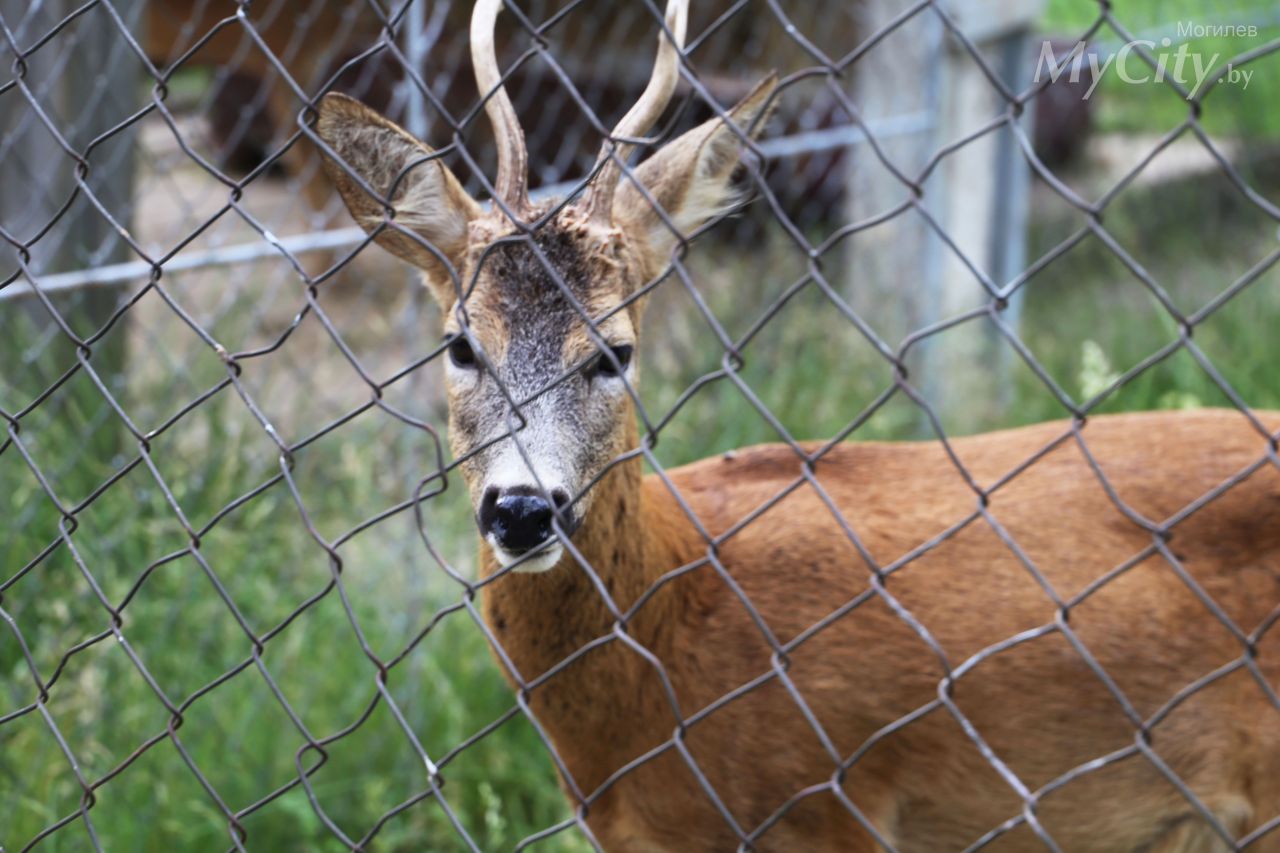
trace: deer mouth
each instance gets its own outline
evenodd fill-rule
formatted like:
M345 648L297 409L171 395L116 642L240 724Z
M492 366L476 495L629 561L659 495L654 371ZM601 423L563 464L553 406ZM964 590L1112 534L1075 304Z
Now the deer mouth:
M503 547L496 542L494 536L490 535L485 537L495 557L502 568L524 573L539 573L548 571L556 566L565 551L564 546L554 535L535 546L517 552Z

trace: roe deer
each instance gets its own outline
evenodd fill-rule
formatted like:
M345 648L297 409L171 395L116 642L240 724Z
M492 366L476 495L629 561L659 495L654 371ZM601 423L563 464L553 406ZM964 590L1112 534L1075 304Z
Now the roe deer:
M645 285L663 275L682 238L725 210L742 145L761 130L778 86L771 77L725 114L682 135L622 176L624 153L663 113L678 73L686 1L671 2L650 87L615 129L584 199L565 205L529 201L524 140L496 63L492 31L503 0L479 0L470 32L477 80L500 147L494 204L487 209L466 194L432 149L355 100L330 94L320 102L316 133L326 148L326 169L354 217L380 245L418 267L443 310L451 444L470 492L480 533L485 619L508 677L522 690L562 764L562 784L598 845L607 850L958 850L984 840L999 849L1149 851L1280 848L1280 630L1268 630L1280 617L1280 415L1215 411L1099 417L932 443L759 446L643 478L633 397Z

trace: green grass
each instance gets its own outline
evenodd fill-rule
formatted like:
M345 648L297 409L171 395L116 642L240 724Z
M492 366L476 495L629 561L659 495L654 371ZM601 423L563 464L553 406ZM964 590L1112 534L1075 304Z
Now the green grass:
M1133 0L1113 4L1113 17L1132 37L1152 41L1151 52L1171 73L1181 44L1186 43L1188 56L1199 55L1207 70L1214 71L1246 53L1280 38L1280 20L1266 4L1239 0L1215 4L1211 8L1192 0ZM1257 105L1275 103L1280 99L1280 53L1273 53L1238 67L1253 72L1248 84L1223 82L1205 95L1202 124L1210 133L1249 138L1280 138L1280 117L1275 110L1257 109ZM1156 134L1165 132L1188 118L1190 108L1170 86L1159 82L1131 83L1121 78L1118 67L1112 64L1092 98L1097 109L1095 123L1100 130ZM1045 31L1071 37L1082 35L1099 19L1099 4L1090 0L1049 0L1043 24ZM1256 35L1230 36L1178 37L1178 23L1203 25L1236 24L1257 26ZM1093 40L1118 46L1128 39L1109 24L1103 24ZM1128 60L1129 79L1154 76L1150 68L1135 54ZM1194 80L1192 59L1185 63L1185 79ZM1167 36L1171 41L1167 46L1160 41Z
M14 444L0 449L1 606L19 630L45 680L65 661L45 708L88 780L100 780L169 725L171 715L113 636L64 658L68 650L110 628L110 617L82 572L81 562L119 616L129 649L172 703L185 704L176 740L230 809L245 808L317 761L295 724L254 663L207 694L196 691L251 658L253 647L223 594L256 636L275 629L331 580L330 556L310 534L290 489L278 482L221 518L190 555L188 537L147 465L137 465L105 494L78 512L69 540L15 581L24 566L59 537L59 514ZM453 612L416 640L437 613L463 600L463 590L429 557L410 512L400 512L337 547L351 611L372 652L386 662L409 650L387 675L387 688L419 743L437 761L512 708L513 699L468 613ZM1067 393L1082 401L1178 335L1176 327L1141 284L1099 242L1090 240L1056 261L1024 289L1021 338ZM1250 207L1225 180L1195 179L1125 192L1107 212L1106 227L1186 313L1195 311L1277 246L1275 224ZM888 366L810 284L744 345L741 378L795 438L835 435L892 381ZM435 465L431 437L375 409L300 450L292 472L308 521L331 541L412 495ZM504 849L570 815L532 726L518 716L452 757L443 771L447 801L481 849ZM267 641L260 660L289 706L315 738L328 738L361 720L377 694L377 668L365 657L339 596L331 591ZM203 527L231 501L278 475L278 452L228 387L150 443L151 458L192 527ZM216 849L229 846L226 822L171 740L162 739L99 789L91 814L99 840L109 850ZM82 370L22 420L19 438L64 506L74 507L139 454ZM312 775L313 793L330 820L357 839L385 813L428 787L423 762L383 700L365 722L327 748L327 762ZM80 785L40 711L0 724L0 845L15 850L80 804ZM1273 269L1196 329L1194 339L1249 405L1280 408L1279 277ZM666 413L683 390L720 367L724 354L674 280L651 308L642 397L656 418ZM742 338L800 268L793 249L773 241L756 253L704 244L697 279L709 304L734 338ZM704 387L662 432L658 458L670 465L779 436L732 381L721 378ZM76 360L66 346L38 347L39 316L10 312L4 315L0 409L17 412ZM1100 407L1109 411L1224 404L1222 393L1195 361L1182 351L1112 394ZM245 820L252 850L343 850L318 817L304 790L296 788ZM175 391L164 369L150 385L107 380L127 410L148 430L225 374L198 346L174 367L190 384ZM442 808L428 799L389 819L374 846L383 850L463 849ZM469 574L473 536L467 503L455 477L444 494L423 506L432 542L460 572ZM981 413L988 425L1026 423L1066 414L1033 375L1011 358L1008 373L990 372L1009 388L1002 409ZM0 716L28 706L39 697L12 628L0 622ZM854 435L859 439L918 435L921 414L899 395ZM1064 208L1038 217L1029 249L1036 258L1081 224ZM73 824L42 843L41 850L84 850L85 829ZM246 384L271 375L292 344L246 367ZM585 850L585 841L563 832L541 845L548 850ZM1249 176L1275 197L1280 175L1259 166ZM152 370L155 351L132 351L123 363ZM357 384L334 367L332 350L320 369L336 384ZM264 392L261 402L276 413L309 400L282 403ZM424 417L439 425L443 413L434 403ZM235 339L234 323L222 324L219 334Z
M64 659L68 650L110 629L110 616L76 563L81 561L119 617L128 648L171 703L185 706L176 738L230 809L241 810L297 776L295 757L306 741L252 660L253 644L233 615L232 604L253 633L262 637L328 584L332 572L327 552L310 536L290 491L281 481L223 517L198 544L203 566L187 551L190 541L147 466L137 464L102 497L78 511L70 538L14 582L14 578L43 548L58 540L59 513L12 441L0 453L0 499L3 606L46 682L65 663L48 694L47 711L88 781L103 779L171 722L162 702L120 643L110 636ZM339 546L344 582L356 620L372 651L386 661L406 654L388 673L387 688L426 753L436 761L512 708L515 703L476 625L464 610L447 616L415 643L440 609L458 605L464 595L421 547L411 513L404 511ZM423 434L373 411L299 452L292 472L311 523L330 539L412 494L419 480L433 473L433 457ZM444 797L473 838L486 850L508 847L570 815L532 726L517 717L451 759L444 769ZM261 664L312 736L322 740L361 720L378 694L375 666L365 657L336 591L328 593L265 644ZM216 849L230 844L225 820L172 741L161 740L98 790L91 814L98 840L110 850ZM198 529L231 501L279 474L275 453L232 390L226 388L150 444L150 455L186 519ZM82 370L23 419L18 439L64 507L73 507L139 454ZM331 745L313 783L316 799L337 826L357 840L388 810L429 788L425 765L383 700L355 732ZM35 710L0 726L0 846L14 850L78 807L81 789L46 720ZM300 787L245 819L253 850L346 850L323 824ZM42 352L26 370L6 369L0 389L6 411L21 408L73 361L61 345L39 350L36 324L20 313L8 313L5 363L15 365L23 352ZM442 808L429 800L389 820L378 836L378 849L464 849ZM425 506L426 523L444 554L469 575L472 528L464 500L442 500ZM0 716L31 705L39 696L13 629L0 621ZM43 842L40 850L81 850L87 841L84 827L71 825ZM134 414L178 402L137 400L117 384L120 402ZM193 699L201 688L249 660L251 665L211 692ZM546 849L585 849L585 842L562 835L545 843ZM198 362L183 367L213 385L214 372L201 377ZM300 759L309 768L320 756L310 749Z
M1100 240L1090 237L1031 281L1025 293L1023 337L1056 380L1079 401L1087 399L1111 384L1105 380L1132 368L1179 337L1178 325L1156 298ZM1145 269L1182 316L1194 315L1258 264L1262 264L1278 250L1276 224L1250 204L1224 176L1214 174L1126 192L1107 209L1103 225L1138 265ZM1280 409L1280 384L1270 367L1280 355L1280 342L1272 330L1280 309L1280 269L1273 266L1237 295L1195 325L1191 340L1245 403L1258 408ZM1232 405L1231 400L1189 352L1183 348L1101 401L1099 412ZM1061 415L1063 410L1046 395L1036 393L1042 385L1028 373L1019 374L1019 419L1040 420ZM1076 215L1043 218L1033 231L1033 255L1042 253L1083 223ZM1274 159L1265 165L1240 164L1241 170L1264 195L1275 197L1280 180Z

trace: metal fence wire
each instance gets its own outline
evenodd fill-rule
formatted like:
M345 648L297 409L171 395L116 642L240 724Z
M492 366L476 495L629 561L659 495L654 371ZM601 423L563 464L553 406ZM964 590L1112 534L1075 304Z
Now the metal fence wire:
M1178 709L1229 680L1265 705L1273 758L1280 700L1265 650L1280 602L1257 624L1241 624L1184 563L1176 533L1207 507L1280 470L1275 423L1238 384L1229 338L1212 327L1227 312L1264 313L1280 248L1273 243L1189 293L1166 286L1152 262L1174 241L1158 195L1186 151L1217 186L1215 204L1275 232L1280 206L1252 149L1208 123L1232 72L1265 66L1280 42L1264 33L1193 92L1170 73L1148 95L1180 104L1175 122L1149 128L1102 184L1085 184L1040 137L1058 130L1071 149L1081 92L1040 73L1039 4L729 1L693 3L674 102L637 157L732 106L771 69L780 74L774 116L757 141L742 137L744 202L682 239L663 274L646 286L645 389L633 389L641 440L608 467L644 463L701 535L696 562L670 566L653 587L622 593L559 531L605 627L544 672L528 672L481 603L511 572L479 577L471 505L446 439L440 316L423 287L352 222L321 170L315 108L326 91L351 93L430 143L476 199L489 197L497 154L468 59L471 4L460 0L0 0L0 419L0 622L0 849L423 849L600 849L593 818L620 807L610 795L650 764L685 776L738 849L800 849L786 822L821 798L885 850L895 846L858 775L907 734L946 720L985 764L1000 791L1004 816L964 844L1064 849L1047 811L1062 792L1136 762L1178 800L1212 849L1269 849L1280 842L1280 814L1237 814L1176 772ZM524 0L507 3L496 33L499 63L528 140L531 193L539 201L582 194L602 143L648 82L664 12L657 0ZM1200 403L1233 407L1256 441L1255 460L1191 503L1144 514L1113 485L1109 460L1093 446L1091 416L1164 370L1195 373ZM1128 734L1125 743L1088 743L1069 767L1019 765L971 717L983 673L1053 641ZM932 437L939 488L963 488L967 509L902 553L873 553L824 488L822 461L848 438ZM1114 672L1113 637L1088 631L1088 607L1151 569L1176 575L1200 615L1231 635L1233 655L1145 707ZM936 695L850 746L806 697L803 656L835 624L884 611L915 644L898 666L935 672ZM1054 554L1038 553L1005 518L1003 497L1065 447L1079 448L1121 523L1142 534L1141 549L1112 557L1083 589L1054 588ZM1039 585L1046 620L957 651L896 585L971 536L996 537L1024 582ZM778 510L806 490L819 497L865 584L793 606L821 617L783 628L735 578L726 543L749 526L775 526L780 541L808 529ZM541 716L540 695L606 650L649 673L646 692L613 709L620 731L656 714L668 736L592 780L575 778ZM734 639L760 667L729 692L697 705L676 693L664 658L637 631L681 579L696 575L725 590L753 630ZM1089 325L1156 329L1157 346L1108 356L1083 388L1029 325L1038 283L1069 294L1084 250L1113 273L1119 308L1092 304ZM741 793L707 770L699 732L768 693L780 742L741 746L762 780L795 748L826 753L828 778L782 795L765 814L735 812ZM791 448L770 497L712 531L683 498L676 465L766 439ZM1060 430L999 476L976 472L954 434L1041 418L1066 418ZM1066 42L1142 43L1144 29L1104 1ZM1008 590L974 573L955 581L954 619L996 614ZM575 295L530 228L511 238L539 257L551 287ZM1130 630L1177 653L1167 625L1134 614ZM509 396L509 436L520 446L524 413L565 376L525 401ZM1029 241L1031 203L1052 208L1061 229ZM1035 720L1036 695L1001 694L1009 715ZM1157 48L1138 47L1134 60L1158 68ZM1276 547L1256 558L1277 577Z

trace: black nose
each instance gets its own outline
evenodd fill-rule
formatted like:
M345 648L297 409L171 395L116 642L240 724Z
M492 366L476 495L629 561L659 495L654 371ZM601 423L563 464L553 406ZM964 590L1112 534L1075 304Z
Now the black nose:
M478 516L479 526L483 535L492 534L497 545L513 554L523 553L543 543L551 536L554 512L551 504L534 489L525 487L517 487L500 491L494 487L486 490ZM553 492L553 497L560 497Z

